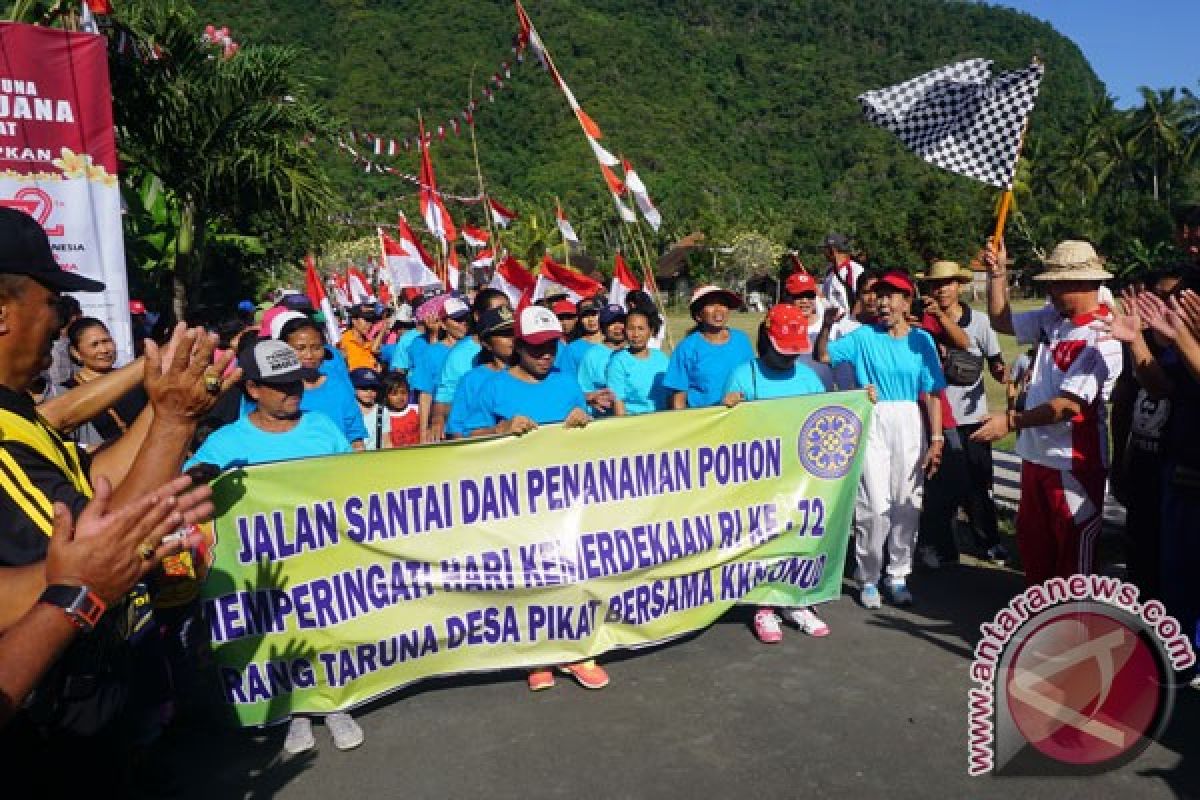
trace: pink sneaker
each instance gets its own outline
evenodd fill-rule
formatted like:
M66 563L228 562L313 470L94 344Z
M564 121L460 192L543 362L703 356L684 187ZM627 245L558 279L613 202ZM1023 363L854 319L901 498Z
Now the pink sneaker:
M760 608L756 613L754 619L754 631L760 642L769 644L781 642L782 632L779 619L772 608Z

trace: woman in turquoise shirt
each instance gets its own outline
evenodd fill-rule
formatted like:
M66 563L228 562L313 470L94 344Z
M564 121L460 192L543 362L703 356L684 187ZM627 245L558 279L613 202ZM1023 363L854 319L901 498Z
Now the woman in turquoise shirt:
M670 407L670 392L663 384L669 360L660 350L649 347L649 343L661 326L661 320L652 312L638 309L629 312L625 321L626 349L614 352L607 366L606 383L614 394L613 416L637 415L665 410Z

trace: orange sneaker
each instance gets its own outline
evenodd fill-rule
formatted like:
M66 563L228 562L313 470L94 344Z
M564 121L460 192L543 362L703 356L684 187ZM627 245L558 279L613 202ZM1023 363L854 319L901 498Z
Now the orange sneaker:
M555 680L552 670L543 668L530 671L527 676L527 683L530 691L540 691L552 688L555 684Z
M609 683L609 677L604 669L590 659L586 661L560 666L562 672L573 676L581 686L587 689L596 690L606 687Z

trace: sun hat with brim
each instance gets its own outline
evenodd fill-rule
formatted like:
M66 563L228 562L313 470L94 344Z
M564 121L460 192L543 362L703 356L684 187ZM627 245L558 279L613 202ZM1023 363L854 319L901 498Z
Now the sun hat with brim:
M973 283L973 275L956 262L945 260L940 260L932 263L928 273L922 273L915 276L918 282L930 282L950 279L960 283Z
M742 298L734 292L714 285L707 285L700 287L693 291L689 305L689 311L693 316L703 307L714 302L718 302L732 310L742 307Z
M0 206L0 274L23 275L54 291L99 292L105 290L105 284L62 269L57 262L45 231L39 223L23 211L8 207Z
M257 342L240 360L244 378L260 384L276 385L301 382L309 372L302 365L295 350L286 344L275 340L264 339Z
M521 311L516 324L515 335L517 339L532 345L539 345L552 340L561 339L563 335L562 326L556 315L550 309L540 306L529 306Z
M1045 268L1031 279L1040 282L1057 281L1104 281L1113 278L1112 274L1103 269L1105 262L1090 243L1083 241L1067 240L1058 244L1043 262Z
M913 296L916 294L916 287L911 278L907 273L899 270L890 270L879 277L876 286L876 294L884 293L880 290L885 287Z

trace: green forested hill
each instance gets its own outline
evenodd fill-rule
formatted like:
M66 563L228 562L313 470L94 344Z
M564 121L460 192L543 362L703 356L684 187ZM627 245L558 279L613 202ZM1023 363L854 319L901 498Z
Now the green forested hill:
M936 253L961 257L986 234L995 192L936 170L903 151L889 135L863 123L856 95L967 56L992 58L1000 70L1023 66L1036 53L1049 65L1031 135L1052 147L1080 123L1104 90L1077 47L1045 24L1023 14L956 0L528 0L526 7L579 100L606 133L605 145L632 158L666 219L662 241L698 229L721 242L747 230L762 231L778 243L809 249L827 229L844 229L885 262L910 263ZM473 68L476 88L510 55L516 20L510 0L215 0L198 6L205 20L229 26L237 39L297 44L312 56L308 66L317 92L344 125L401 136L415 134L417 108L436 126L464 107ZM476 115L484 173L500 200L548 215L559 195L589 246L603 250L603 230L614 215L595 162L561 94L531 60L514 70L512 85ZM352 210L411 193L411 186L388 176L362 176L330 147L329 156ZM433 150L441 182L447 190L473 194L475 184L468 137L448 137ZM415 173L416 155L410 153L382 161ZM478 219L477 212L459 207L455 215ZM394 206L375 213L390 219ZM397 203L412 212L412 198Z

